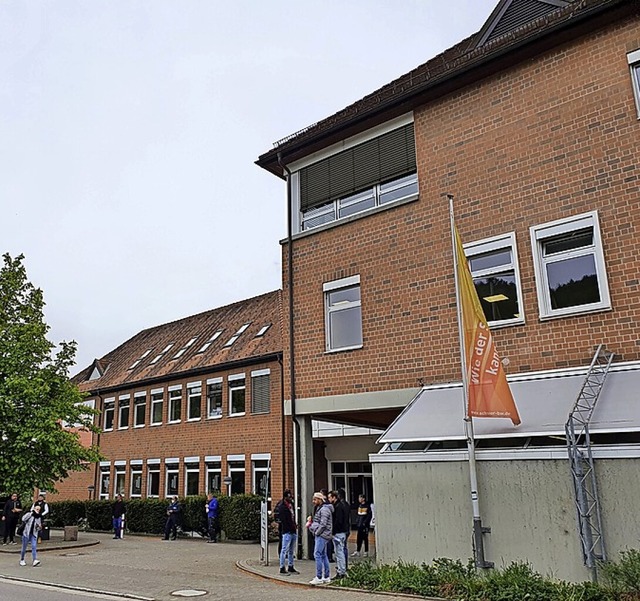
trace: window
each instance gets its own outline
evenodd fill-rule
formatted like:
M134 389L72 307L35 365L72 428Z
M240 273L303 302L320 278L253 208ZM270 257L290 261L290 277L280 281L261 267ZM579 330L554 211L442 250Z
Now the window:
M325 309L326 351L344 350L361 347L363 342L360 288L360 279L359 275L323 284L323 289L325 297Z
M299 202L301 217L301 230L306 230L396 201L417 198L418 192L414 130L413 122L398 126L396 121L396 128L301 168L296 174L299 185Z
M134 427L139 428L145 426L146 412L146 391L141 393L135 393L134 398Z
M115 401L114 397L109 399L105 399L104 403L103 416L103 431L109 431L113 430L114 419Z
M184 460L186 464L185 469L185 496L197 496L199 493L199 463L191 461L187 462L188 458Z
M206 492L220 492L221 488L221 462L219 457L217 458L205 458L207 469Z
M193 337L174 355L173 359L176 359L182 356L188 349L188 348L194 344L197 338L198 337Z
M199 354L205 352L218 337L222 334L223 330L217 330L207 341L197 352Z
M250 326L251 322L242 325L237 331L224 345L224 347L229 347L233 345L237 340L242 333Z
M159 463L157 464L148 464L147 473L147 497L159 497L160 489L160 467Z
M197 420L201 419L202 395L202 386L200 382L195 383L191 383L187 385L188 409L188 420Z
M140 357L140 358L135 361L128 369L128 370L132 370L140 364L142 360L148 356L151 352L151 349L149 349L143 353Z
M222 415L222 378L207 379L207 418L220 418Z
M229 474L231 478L231 484L229 488L229 495L236 494L245 494L245 464L244 459L241 459L228 460Z
M114 495L118 494L125 495L126 465L117 465L115 473L115 482Z
M181 386L169 388L169 414L168 419L169 423L181 422L181 415L182 393Z
M533 227L531 233L536 281L540 315L542 319L600 310L611 308L597 212L593 212Z
M270 498L270 459L266 458L252 458L253 484L253 494L261 496L266 500Z
M129 427L130 400L130 395L124 395L119 397L119 410L118 425L118 429L125 429Z
M179 470L177 460L176 462L166 463L166 495L167 497L179 494Z
M251 413L269 413L270 409L270 369L264 369L251 372L252 389L251 394Z
M131 466L130 494L131 497L141 497L142 493L142 469L141 465Z
M150 424L153 425L161 424L163 417L163 390L161 389L151 390L151 413Z
M244 415L246 410L245 405L245 395L246 391L245 382L245 374L238 374L236 375L229 376L229 400L230 416L240 415Z
M264 336L271 326L273 324L268 324L260 328L260 329L255 335L256 338Z
M636 106L638 118L640 118L640 49L628 54L627 57L631 75L632 85Z
M100 482L99 495L100 499L109 499L110 477L110 466L100 466Z
M499 326L525 323L520 300L522 296L517 257L515 233L505 235L492 238L465 245L465 250L476 291L489 326Z
M174 345L173 343L169 343L157 356L154 357L150 363L150 365L156 364Z

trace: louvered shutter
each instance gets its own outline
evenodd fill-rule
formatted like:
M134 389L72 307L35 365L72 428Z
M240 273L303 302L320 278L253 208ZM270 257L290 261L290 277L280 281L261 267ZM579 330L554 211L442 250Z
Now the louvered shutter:
M251 412L254 413L270 413L270 374L263 374L265 375L253 376L252 379L252 389Z

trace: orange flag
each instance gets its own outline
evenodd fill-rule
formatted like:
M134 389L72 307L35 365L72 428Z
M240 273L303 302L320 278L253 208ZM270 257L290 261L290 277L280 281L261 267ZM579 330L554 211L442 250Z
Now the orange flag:
M457 229L455 226L455 233L459 290L464 338L467 378L469 390L467 414L472 417L503 417L510 418L514 425L519 425L521 421L488 325L477 294Z

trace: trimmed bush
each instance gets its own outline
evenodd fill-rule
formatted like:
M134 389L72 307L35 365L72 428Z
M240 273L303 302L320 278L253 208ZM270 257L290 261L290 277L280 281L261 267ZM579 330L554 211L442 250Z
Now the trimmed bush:
M260 540L260 508L262 497L255 495L245 495L239 494L228 497L223 497L219 499L220 507L220 525L227 538L235 540Z
M60 501L49 503L50 510L49 521L52 527L61 527L71 525L78 525L79 520L86 517L86 509L87 501L78 501L73 500L69 501Z

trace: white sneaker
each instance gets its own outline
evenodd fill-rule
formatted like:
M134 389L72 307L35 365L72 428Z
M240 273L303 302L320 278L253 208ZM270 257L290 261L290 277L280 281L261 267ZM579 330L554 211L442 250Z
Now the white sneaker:
M26 561L24 560L20 560L19 565L22 566L26 566Z
M310 582L309 580L309 584L314 585L320 585L325 583L324 579L316 577L314 577Z
M357 551L354 551L351 555L351 557L359 557L360 555L361 554Z
M36 559L37 560L34 560L32 565L34 566L32 567L36 567L41 564L40 560Z
M322 579L322 583L325 584L329 584L331 582L331 578L329 577Z
M364 556L365 558L369 556L368 552L364 552Z

